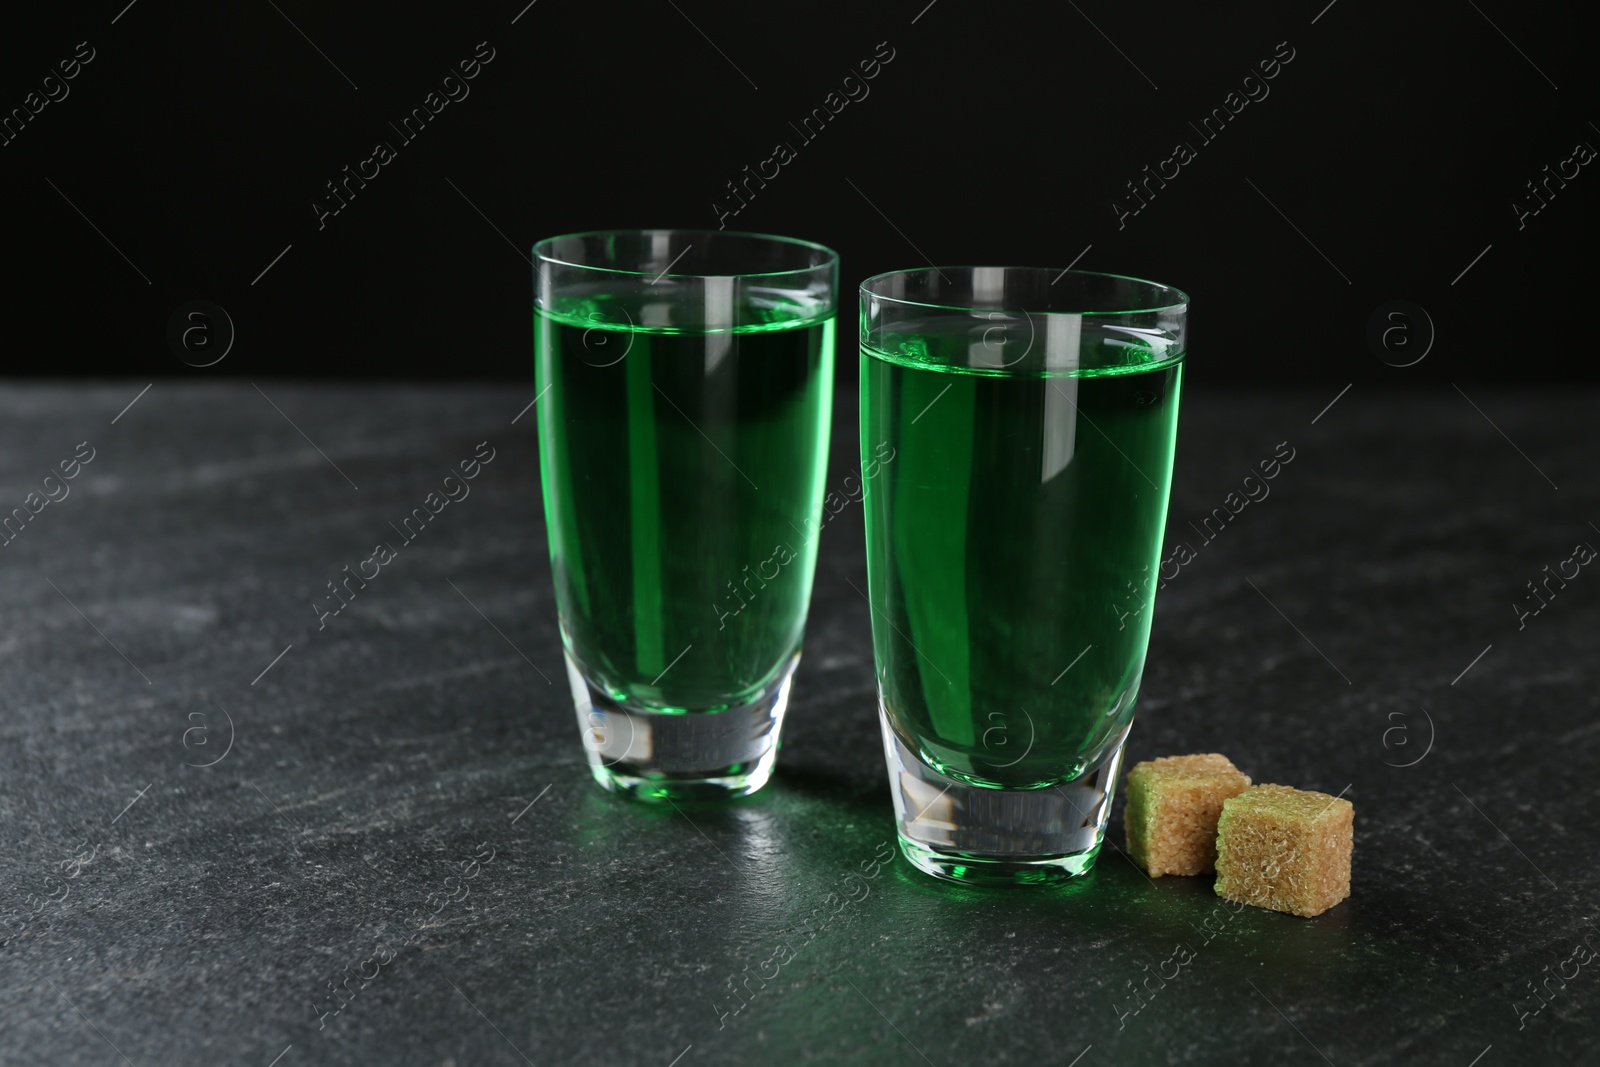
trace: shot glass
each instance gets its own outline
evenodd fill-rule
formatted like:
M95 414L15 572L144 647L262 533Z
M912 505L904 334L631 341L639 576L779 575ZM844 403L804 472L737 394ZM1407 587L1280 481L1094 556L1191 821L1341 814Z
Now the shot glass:
M820 244L733 231L643 230L580 233L546 239L535 246L534 341L543 502L569 680L592 775L607 790L653 800L738 796L760 789L772 772L809 605L816 553L814 530L821 505L831 415L838 256Z
M1015 267L968 267L901 271L869 278L861 287L861 455L895 457L864 485L868 572L881 726L902 851L915 866L940 878L988 884L1051 883L1088 872L1100 847L1145 662L1173 465L1188 297L1168 286L1106 274Z

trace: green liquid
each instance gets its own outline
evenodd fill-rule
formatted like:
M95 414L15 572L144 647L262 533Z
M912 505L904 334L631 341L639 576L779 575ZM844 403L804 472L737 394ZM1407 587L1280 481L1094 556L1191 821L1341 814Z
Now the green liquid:
M1074 779L1131 720L1148 639L1171 475L1183 357L1152 356L1144 363L1122 348L1121 365L1043 376L1005 376L952 368L915 351L897 356L863 347L862 454L887 441L898 457L865 485L868 564L879 691L889 720L901 738L936 770L974 785L1013 789L1039 788Z
M586 678L623 704L666 712L715 712L756 699L778 678L800 646L814 573L815 543L807 537L820 509L831 409L834 318L775 298L762 323L721 332L615 326L626 317L602 296L583 301L561 316L535 311L535 345L543 492L555 585L567 649Z

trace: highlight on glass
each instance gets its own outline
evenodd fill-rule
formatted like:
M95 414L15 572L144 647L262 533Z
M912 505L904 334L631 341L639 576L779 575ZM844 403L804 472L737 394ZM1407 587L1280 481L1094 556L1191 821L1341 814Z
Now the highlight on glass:
M577 718L592 774L608 790L646 799L710 798L751 793L771 776L811 595L831 415L838 255L820 245L786 238L718 230L591 231L550 238L536 244L534 338L543 499L561 629Z
M865 486L869 586L881 725L902 851L915 866L936 876L975 883L1020 884L1062 881L1088 871L1101 844L1145 662L1173 465L1188 296L1164 285L1112 275L1020 267L966 267L901 271L870 278L861 287L861 449L864 460L886 445L897 458Z

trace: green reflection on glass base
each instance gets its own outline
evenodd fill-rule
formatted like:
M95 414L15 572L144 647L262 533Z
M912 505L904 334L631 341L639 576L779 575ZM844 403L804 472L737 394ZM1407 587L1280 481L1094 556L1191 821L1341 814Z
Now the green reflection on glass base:
M1090 873L1099 850L1099 845L1087 852L1051 857L1031 857L1022 861L936 851L901 835L899 839L901 850L909 862L921 871L942 879L978 886L1040 886L1061 884Z
M589 678L569 650L566 659L569 684L592 776L599 785L610 792L644 801L696 801L726 799L754 793L769 781L775 766L781 732L799 654L795 652L780 665L777 680L748 703L713 711L669 712L622 703Z

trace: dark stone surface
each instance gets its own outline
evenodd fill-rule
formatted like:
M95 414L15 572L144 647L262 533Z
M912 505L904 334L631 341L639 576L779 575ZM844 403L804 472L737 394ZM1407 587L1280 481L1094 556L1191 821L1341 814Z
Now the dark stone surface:
M858 507L829 525L779 775L759 796L723 807L649 808L603 795L589 780L564 684L536 482L531 388L264 388L281 415L254 388L159 383L111 424L143 383L1 390L0 508L9 511L86 438L96 457L1 553L5 714L0 723L0 1061L22 1064L629 1064L644 1067L754 1062L997 1063L1475 1063L1581 1062L1599 1037L1600 958L1531 994L1595 930L1597 706L1592 668L1600 577L1586 568L1520 631L1512 602L1584 539L1599 543L1591 394L1469 392L1483 415L1453 389L1383 395L1357 387L1311 425L1329 394L1216 394L1194 381L1186 402L1170 535L1200 549L1163 592L1130 757L1218 749L1256 778L1346 794L1357 808L1354 896L1315 921L1220 905L1206 879L1146 879L1110 847L1091 876L1059 891L978 891L936 884L896 860L808 939L795 931L893 833L874 710L869 634ZM466 500L451 505L323 631L308 604L328 577L359 560L486 438L497 451ZM1285 440L1295 460L1207 546L1190 529ZM795 953L737 1014L729 982L757 974L786 939ZM1183 942L1194 957L1134 1014L1133 984L1163 970ZM840 406L830 484L853 467L853 407Z

